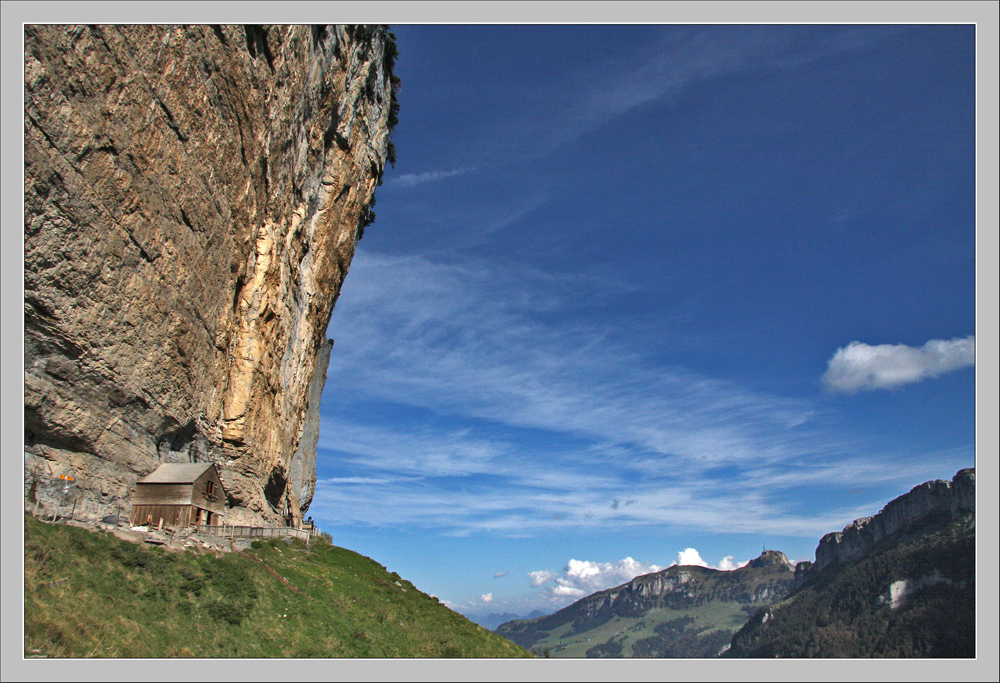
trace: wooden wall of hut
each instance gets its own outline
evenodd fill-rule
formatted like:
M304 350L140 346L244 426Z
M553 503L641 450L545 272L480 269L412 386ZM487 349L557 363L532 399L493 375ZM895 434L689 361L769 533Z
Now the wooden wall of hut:
M191 513L193 508L189 505L134 505L130 517L131 526L140 526L159 527L161 518L163 527L180 528L189 526L191 522Z

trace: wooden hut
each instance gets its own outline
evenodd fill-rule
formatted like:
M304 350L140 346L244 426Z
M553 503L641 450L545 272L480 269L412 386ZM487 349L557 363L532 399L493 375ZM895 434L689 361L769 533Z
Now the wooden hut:
M130 521L133 526L144 525L154 527L182 528L200 524L220 524L226 508L226 494L217 468L214 463L163 463L153 472L138 480L132 502Z

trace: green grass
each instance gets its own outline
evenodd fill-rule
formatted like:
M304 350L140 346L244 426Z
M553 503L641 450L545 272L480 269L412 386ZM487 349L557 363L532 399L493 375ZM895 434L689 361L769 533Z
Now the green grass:
M641 641L660 641L663 637L655 629L664 622L689 617L694 621L683 629L692 637L703 637L721 629L729 633L738 629L746 622L748 615L740 603L728 602L710 602L696 607L655 609L639 617L616 617L596 627L581 633L572 633L572 623L567 623L548 631L548 635L532 644L531 649L536 652L549 649L552 657L563 658L580 658L589 656L588 651L598 645L609 643L621 644L619 657L650 656L637 654L632 648Z
M463 658L532 656L527 651L466 619L367 557L320 541L308 547L301 540L270 540L239 554L198 551L173 552L120 540L112 535L69 526L44 524L26 514L24 556L25 657L250 657Z

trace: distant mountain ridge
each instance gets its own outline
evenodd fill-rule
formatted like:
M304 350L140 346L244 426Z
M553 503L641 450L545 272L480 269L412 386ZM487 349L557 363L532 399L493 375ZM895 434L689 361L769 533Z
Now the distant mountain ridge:
M464 614L469 620L492 631L502 624L512 620L527 619L534 619L548 614L541 610L535 609L526 616L508 612L502 613L491 613L486 615Z
M975 469L961 469L950 482L942 480L926 482L890 502L876 516L858 519L840 532L829 533L820 540L814 565L796 567L797 586L786 599L759 611L734 636L725 657L922 657L967 658L976 657Z
M842 530L824 535L817 546L815 562L799 562L794 568L782 552L767 550L742 568L727 572L696 566L677 566L638 577L620 586L594 593L545 618L505 622L494 630L523 647L557 657L805 657L900 657L975 657L975 468L958 471L952 480L927 481L889 502L874 516L857 519Z
M857 519L840 532L831 532L822 537L816 551L815 569L819 570L835 562L850 562L858 559L885 537L895 534L914 522L934 512L946 513L953 519L975 512L975 468L969 468L958 471L952 481L940 480L929 481L912 488L910 492L890 501L875 516Z
M759 607L780 600L792 589L795 579L794 567L781 551L767 550L759 557L738 570L724 571L698 566L676 565L661 571L637 577L624 585L594 593L551 615L537 619L512 621L497 627L496 632L524 647L538 651L546 649L555 657L699 657L714 656L728 644L730 635Z

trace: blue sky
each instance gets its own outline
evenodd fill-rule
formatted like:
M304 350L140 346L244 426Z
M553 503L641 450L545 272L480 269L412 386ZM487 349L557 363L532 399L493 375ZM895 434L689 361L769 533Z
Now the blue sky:
M401 120L393 135L399 160L377 192L376 222L366 230L328 329L335 342L323 399L316 496L309 512L339 544L368 555L465 614L555 610L584 595L681 560L730 569L772 547L797 560L812 559L817 540L921 483L975 465L975 32L970 25L839 26L797 25L456 26L396 25Z

